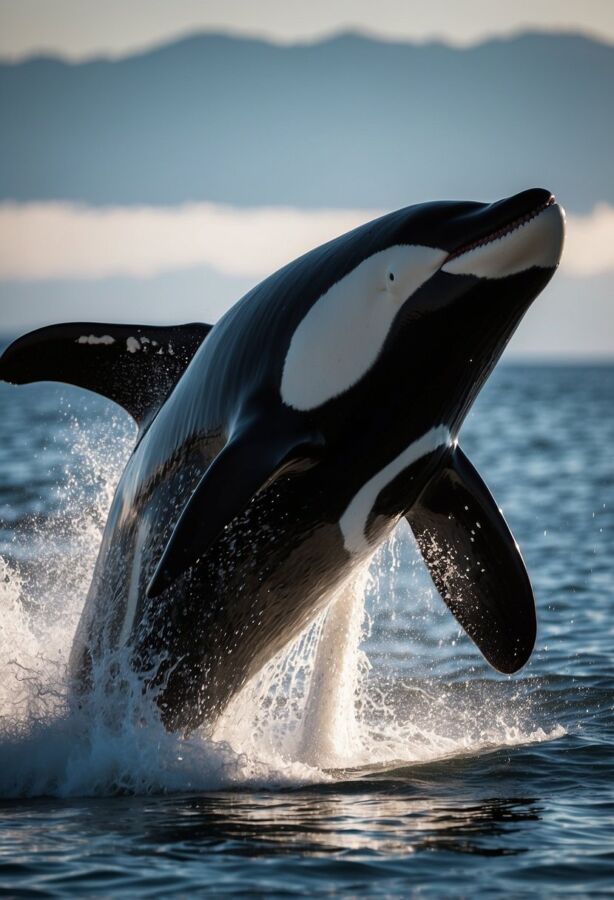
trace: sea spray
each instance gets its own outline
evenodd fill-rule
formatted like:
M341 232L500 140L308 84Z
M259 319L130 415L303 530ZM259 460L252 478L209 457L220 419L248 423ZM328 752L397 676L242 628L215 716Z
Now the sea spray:
M318 769L341 768L355 760L361 732L357 714L357 695L369 662L360 647L364 615L365 585L369 570L366 566L332 596L329 606L295 642L275 657L234 699L216 726L214 739L228 741L237 751L249 749L251 754L296 761Z
M369 567L365 567L356 575L333 598L326 612L318 642L300 728L300 738L297 749L298 758L318 767L343 767L354 758L360 741L361 728L357 718L356 699L360 678L366 662L366 655L359 649L364 611L365 590Z
M68 412L64 438L68 470L56 505L59 513L24 524L0 570L0 792L3 796L71 796L198 791L244 786L275 788L344 778L350 768L365 773L555 737L563 732L559 727L541 728L525 692L507 679L442 678L424 670L419 678L406 678L380 646L416 646L408 634L390 629L396 610L416 605L421 626L432 628L431 608L422 601L433 592L422 576L407 580L416 564L403 531L376 554L370 568L362 570L298 639L278 655L235 697L212 734L199 731L187 736L166 733L159 720L157 708L130 667L125 653L104 661L90 695L75 703L67 677L67 662L74 632L89 584L110 500L135 438L124 416L112 417L107 412L86 431ZM118 676L110 684L106 673L112 668ZM437 643L427 651L437 657ZM368 653L377 664L370 669Z

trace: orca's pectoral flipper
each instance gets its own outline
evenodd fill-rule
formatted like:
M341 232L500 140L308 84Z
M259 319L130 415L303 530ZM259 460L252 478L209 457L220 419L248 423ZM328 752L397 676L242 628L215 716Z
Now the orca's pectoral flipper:
M157 410L185 369L212 326L199 323L174 326L117 325L94 323L69 323L45 327L29 333L12 343L0 358L0 378L17 385L39 381L56 381L68 383L94 391L114 401L127 410L140 426L149 414Z
M533 593L519 549L497 505L480 476L460 449L456 447L444 468L436 473L406 517L414 533L435 585L445 603L491 665L499 671L509 674L521 668L531 655L536 635L536 620Z
M257 426L242 431L231 438L206 471L182 512L147 588L147 596L155 597L203 557L225 528L247 507L254 496L282 475L294 471L303 471L316 464L322 453L324 439L317 433L268 428Z

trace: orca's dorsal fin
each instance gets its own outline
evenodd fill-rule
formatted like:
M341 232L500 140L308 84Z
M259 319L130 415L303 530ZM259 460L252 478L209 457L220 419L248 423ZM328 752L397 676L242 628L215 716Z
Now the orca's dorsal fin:
M29 333L12 343L0 358L0 379L17 385L39 381L58 381L88 389L109 398L127 410L140 426L154 414L175 385L212 326L200 323L172 326L121 325L93 323L68 323L45 327Z
M536 635L536 616L532 589L520 551L497 505L480 476L462 451L457 446L429 482L417 501L406 515L437 590L446 604L489 663L499 671L510 674L521 668L531 655Z
M306 470L318 462L324 450L324 439L318 431L300 431L291 425L275 427L273 422L267 428L260 422L233 435L211 463L183 509L147 588L147 597L156 597L204 556L225 528L244 511L255 496L283 474Z

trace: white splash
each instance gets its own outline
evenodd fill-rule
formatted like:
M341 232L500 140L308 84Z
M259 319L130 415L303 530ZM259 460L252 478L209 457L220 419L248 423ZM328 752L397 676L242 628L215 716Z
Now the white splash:
M71 702L66 680L66 665L74 632L91 576L102 529L114 487L133 441L108 428L93 443L75 427L75 451L63 502L72 515L27 536L33 546L30 565L0 564L0 796L92 796L121 792L150 793L212 790L238 786L271 788L327 782L349 777L346 770L372 771L553 738L565 733L559 726L547 730L535 723L523 697L502 708L499 696L489 696L487 687L474 699L453 697L453 686L409 687L393 674L387 683L378 667L371 668L365 651L372 625L389 612L391 589L389 556L401 573L398 537L333 598L330 608L237 695L211 735L197 732L187 738L165 732L153 701L143 695L139 683L120 654L104 663L120 673L112 690L103 672L94 681L94 690L80 708ZM369 616L365 611L365 597L374 605Z
M361 675L368 670L367 656L359 650L364 611L363 600L365 594L368 571L366 565L333 599L325 615L313 663L313 668L302 716L297 747L298 759L320 767L333 768L351 758L360 744L360 723L356 715L355 698Z

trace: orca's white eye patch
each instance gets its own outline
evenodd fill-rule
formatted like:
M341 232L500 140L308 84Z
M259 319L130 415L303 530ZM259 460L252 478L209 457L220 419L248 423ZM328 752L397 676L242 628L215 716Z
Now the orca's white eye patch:
M280 389L282 400L288 405L300 410L312 409L347 390L367 373L377 358L399 309L440 267L447 255L443 250L417 245L397 245L372 255L336 283L317 300L299 324L292 338L284 364Z

